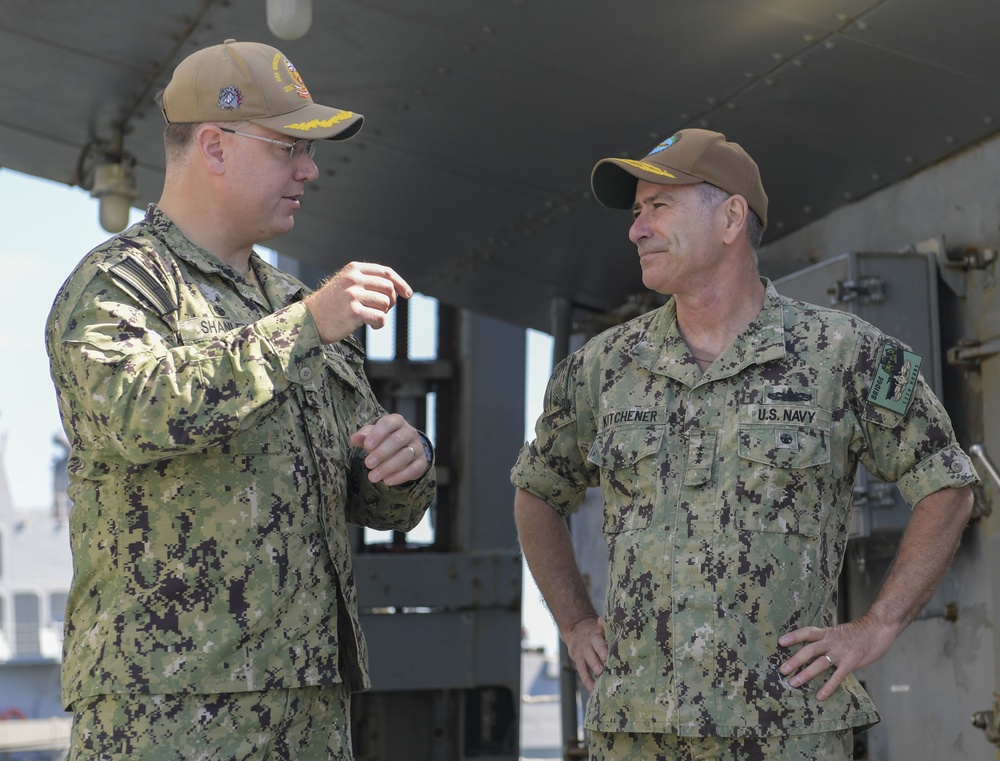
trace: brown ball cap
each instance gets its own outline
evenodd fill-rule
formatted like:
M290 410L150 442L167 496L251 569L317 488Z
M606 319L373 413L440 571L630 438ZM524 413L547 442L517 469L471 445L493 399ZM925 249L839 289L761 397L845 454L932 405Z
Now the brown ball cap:
M594 195L603 205L617 209L631 209L635 201L636 186L639 179L658 184L683 185L707 182L731 194L743 196L752 210L756 213L765 229L767 225L767 199L756 162L737 144L729 141L720 133L699 129L684 129L657 145L643 160L608 158L599 161L592 172L591 182Z
M249 121L293 138L318 139L347 139L359 131L363 122L363 115L314 103L299 73L280 51L263 43L229 41L200 50L190 55L177 66L163 94L163 114L168 123L191 123Z

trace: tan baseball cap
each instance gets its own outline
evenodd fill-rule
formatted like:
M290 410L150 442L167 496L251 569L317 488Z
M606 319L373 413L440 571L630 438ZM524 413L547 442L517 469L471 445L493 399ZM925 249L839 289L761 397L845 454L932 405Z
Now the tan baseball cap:
M757 165L738 143L728 142L721 133L700 129L683 129L659 144L642 160L607 158L599 161L592 172L591 185L596 198L605 206L618 209L631 209L634 203L637 183L639 179L658 184L683 185L707 182L731 194L743 196L767 229L767 200Z
M249 121L290 137L310 139L347 139L356 134L362 126L363 115L314 103L298 71L280 51L266 44L228 39L224 43L197 51L186 58L177 66L163 94L163 114L168 123L189 123Z

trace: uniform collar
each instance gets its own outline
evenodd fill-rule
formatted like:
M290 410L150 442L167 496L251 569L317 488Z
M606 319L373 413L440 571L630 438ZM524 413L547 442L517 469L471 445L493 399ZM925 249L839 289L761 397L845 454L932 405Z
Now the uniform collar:
M235 286L244 288L259 301L256 288L252 287L244 275L213 254L190 241L173 222L156 204L149 204L144 221L155 235L168 247L173 255L203 273L219 275L233 282ZM250 265L254 268L268 301L276 309L302 299L305 294L304 286L298 281L267 263L255 252L251 252Z
M630 352L638 364L652 372L670 377L692 387L711 380L720 380L736 374L751 365L783 359L786 353L784 339L784 321L782 300L770 280L762 277L761 281L765 286L765 300L760 312L703 375L694 362L677 328L676 303L672 298L658 310L648 323L642 336Z

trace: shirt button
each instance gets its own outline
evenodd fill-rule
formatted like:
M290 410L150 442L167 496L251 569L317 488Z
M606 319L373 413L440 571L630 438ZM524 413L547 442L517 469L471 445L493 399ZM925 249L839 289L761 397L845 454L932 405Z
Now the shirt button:
M952 472L957 473L961 472L963 469L962 463L956 460L951 463L950 468Z
M313 370L309 367L303 367L300 371L299 375L300 379L304 382L308 382L313 376Z

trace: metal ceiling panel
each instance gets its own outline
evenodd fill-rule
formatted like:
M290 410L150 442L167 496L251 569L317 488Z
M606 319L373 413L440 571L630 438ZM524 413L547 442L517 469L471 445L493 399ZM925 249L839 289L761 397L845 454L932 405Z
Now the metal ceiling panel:
M874 4L872 10L846 28L844 34L861 43L880 48L905 58L975 79L1000 84L1000 46L997 39L1000 26L1000 5L992 0L962 0L958 2L941 2L937 0L907 0L907 2L886 2Z
M628 213L603 209L589 194L592 165L605 156L642 156L660 140L684 126L704 126L725 132L758 159L770 198L770 241L994 133L1000 114L1000 64L994 38L1000 6L983 0L813 0L628 0L621 2L534 0L375 0L314 0L312 29L291 43L276 40L265 27L264 0L0 0L0 44L21 67L0 81L0 164L63 183L78 182L117 121L125 124L124 148L136 159L140 207L158 198L163 173L162 118L151 99L184 55L228 37L267 42L281 49L299 68L315 99L365 113L366 126L355 140L321 145L317 157L322 176L309 189L294 232L269 245L330 271L355 258L395 265L420 292L534 328L547 329L551 299L562 298L585 309L609 310L643 289L633 247L627 239Z
M774 237L822 217L833 209L902 179L993 133L996 128L992 114L1000 120L1000 87L987 80L972 78L845 38L841 38L803 53L797 60L733 102L735 109L707 122L712 128L738 136L758 160L770 199Z

